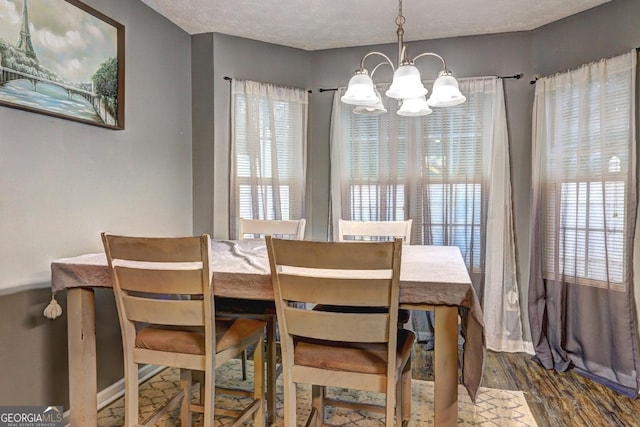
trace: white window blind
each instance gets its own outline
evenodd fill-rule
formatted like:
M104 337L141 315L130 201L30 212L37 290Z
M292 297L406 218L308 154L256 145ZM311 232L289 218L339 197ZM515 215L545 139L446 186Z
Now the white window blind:
M349 107L342 110L342 122L345 144L343 153L345 162L349 166L343 175L348 190L345 194L344 206L349 206L348 218L354 220L404 220L408 215L406 203L407 163L408 156L407 135L407 120L398 120L396 104L387 102L388 114L374 116L354 115Z
M280 87L258 82L234 80L232 86L232 160L230 216L232 224L231 236L237 235L237 218L260 219L298 219L303 217L306 167L307 95L306 90Z
M423 224L423 228L413 228L414 239L425 244L444 245L453 245L459 247L468 266L475 270L480 268L483 248L482 237L483 218L486 214L486 201L487 193L483 181L483 167L487 162L486 158L489 154L485 142L493 132L493 117L492 108L495 91L487 89L483 84L462 83L467 93L467 102L454 108L440 109L420 123L419 133L422 137L416 152L415 159L419 177L414 194L419 203L412 204L412 218Z
M342 108L341 119L343 152L342 156L342 217L357 220L396 220L413 219L412 242L418 244L455 245L460 248L469 266L478 267L480 263L483 207L483 167L487 160L483 158L483 145L493 131L492 103L495 96L495 91L486 91L484 85L461 81L462 88L468 98L467 103L451 108L437 109L429 116L416 119L397 116L398 103L385 97L384 102L389 113L375 116L354 115L350 108Z

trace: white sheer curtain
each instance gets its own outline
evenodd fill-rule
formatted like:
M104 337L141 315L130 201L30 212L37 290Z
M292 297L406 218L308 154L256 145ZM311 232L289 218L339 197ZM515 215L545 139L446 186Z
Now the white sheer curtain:
M483 153L487 154L483 159L483 182L488 182L486 233L485 281L482 298L485 309L484 314L488 348L497 351L518 352L525 351L533 354L531 343L524 342L519 299L519 291L516 275L514 229L513 223L509 145L502 80L493 80L487 85L476 84L469 90L491 93L495 91L495 95L490 97L490 122L486 126L491 129L490 134L483 138Z
M467 97L467 102L455 107L437 110L422 119L397 116L397 102L385 98L383 102L389 113L379 116L360 116L352 113L352 107L339 102L344 90L338 90L334 96L331 137L331 225L335 226L339 218L362 220L390 220L413 219L412 244L455 245L460 248L484 308L488 348L497 351L533 351L523 340L518 287L515 274L515 260L508 144L502 80L496 77L460 79L460 89ZM418 316L413 320L420 340L429 342L432 338L429 317ZM378 88L382 94L386 88L382 85Z
M233 239L237 234L237 223L239 218L256 219L300 219L304 217L306 162L308 95L307 90L284 87L258 82L233 79L231 87L231 152L230 183L230 235Z
M538 80L536 84L533 121L533 200L531 270L529 293L529 314L536 359L547 369L567 370L572 368L624 394L635 397L640 389L637 316L633 297L640 289L634 289L633 262L637 215L636 67L637 55L635 50L619 56L587 64L577 69Z

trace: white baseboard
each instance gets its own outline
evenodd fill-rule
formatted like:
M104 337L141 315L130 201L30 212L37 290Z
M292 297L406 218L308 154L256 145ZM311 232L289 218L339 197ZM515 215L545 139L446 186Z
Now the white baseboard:
M99 410L103 408L124 395L124 378L99 392L97 395L97 409ZM165 368L164 366L146 365L139 369L138 378L138 382L141 383L156 375ZM70 427L70 410L64 412L63 416L63 420L65 427Z

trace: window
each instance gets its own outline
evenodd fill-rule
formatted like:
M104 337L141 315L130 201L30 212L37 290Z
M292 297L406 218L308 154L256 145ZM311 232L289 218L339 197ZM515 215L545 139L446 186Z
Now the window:
M425 244L458 246L469 268L476 271L480 269L483 243L482 238L483 219L486 215L486 191L483 192L483 166L487 152L484 141L491 134L493 127L484 115L490 109L485 109L486 100L493 98L493 93L472 93L468 96L468 101L457 108L438 111L427 118L423 125L424 138L419 149L420 158L425 160L419 165L420 171L415 196L420 202L413 205L413 217L424 225L422 229L413 229L418 241Z
M433 113L425 117L409 118L396 115L398 106L396 101L383 97L383 103L389 113L377 116L363 116L352 113L353 107L340 102L343 88L334 95L331 135L331 222L334 240L338 239L338 219L367 220L413 220L411 244L454 245L459 248L469 270L471 280L482 304L490 309L484 311L487 328L487 348L499 351L526 351L523 338L516 270L512 213L508 139L502 79L495 77L460 79L459 88L468 99L464 104L449 108L434 108ZM429 336L429 324L424 313L413 317L415 328L421 341ZM383 94L387 86L379 85L378 90Z
M632 112L629 100L632 82L627 71L621 72L613 65L608 67L608 74L604 80L597 73L587 74L580 70L569 72L555 89L546 95L546 125L548 130L545 143L544 190L544 273L546 278L592 286L609 287L621 287L625 276L625 254L627 182L630 151L629 147ZM581 78L575 73L582 73Z
M603 283L622 283L623 277L624 219L624 181L585 181L581 182L563 182L558 186L559 194L554 194L552 198L560 201L559 212L552 212L560 225L558 239L562 244L558 245L559 257L559 272L569 281L579 278L581 282L596 285ZM555 241L554 236L549 236L547 241ZM547 264L553 266L553 259ZM555 205L550 203L549 207Z
M238 218L259 219L298 219L303 217L304 202L307 105L307 94L305 90L278 87L262 83L234 80L233 90L232 153L232 169L230 206L231 214L231 235L235 236L237 232L236 222Z
M480 269L482 249L483 223L486 213L486 192L483 187L483 169L487 164L485 143L492 136L493 128L495 90L488 90L482 78L478 81L460 81L461 88L468 98L467 103L451 108L437 109L429 116L422 118L407 118L396 115L398 104L394 101L384 98L387 114L375 116L354 115L350 108L341 108L341 153L332 153L332 167L337 164L341 171L341 218L356 220L396 220L413 219L412 240L413 244L454 245L459 246L469 268Z
M633 252L636 239L637 202L636 79L636 49L615 57L598 60L569 71L538 79L535 86L532 123L532 212L529 296L529 317L532 337L538 361L548 369L571 369L629 396L638 396L638 339L636 301L638 286L631 268L638 254Z

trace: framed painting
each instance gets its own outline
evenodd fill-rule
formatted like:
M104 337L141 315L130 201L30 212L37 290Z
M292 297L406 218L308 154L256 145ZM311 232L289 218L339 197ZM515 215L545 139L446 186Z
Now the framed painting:
M0 105L113 129L124 129L124 26L78 0L0 0Z

